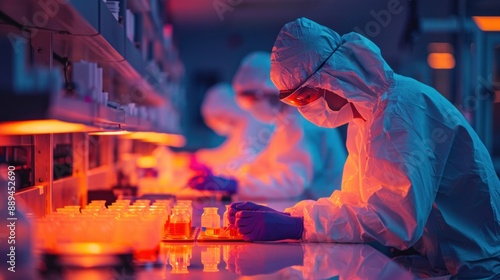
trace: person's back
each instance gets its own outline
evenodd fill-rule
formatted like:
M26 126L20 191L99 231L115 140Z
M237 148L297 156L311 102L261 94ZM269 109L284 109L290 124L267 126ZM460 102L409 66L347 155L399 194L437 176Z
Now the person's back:
M281 101L296 107L311 122L328 127L336 127L348 121L347 145L348 153L342 180L342 190L334 192L329 198L316 201L303 201L286 211L294 217L303 217L303 239L310 241L361 243L377 242L385 246L405 250L412 247L427 258L434 269L443 269L460 277L489 277L500 274L500 183L494 169L488 152L474 131L457 109L434 89L412 79L395 74L382 57L378 48L366 38L353 32L341 36L332 30L306 19L300 19L284 26L273 48L272 80L282 92ZM310 102L297 103L321 91L323 96ZM339 109L331 109L336 104L331 100L339 100Z
M456 108L449 103L444 97L432 88L410 78L395 75L395 85L388 102L386 110L399 113L389 118L399 117L404 118L409 128L420 122L427 123L427 136L422 139L430 154L417 157L406 167L416 169L425 168L436 186L434 203L427 220L422 238L413 247L420 252L427 255L432 265L444 267L444 260L448 260L447 267L452 274L457 274L461 277L485 277L492 274L491 268L496 268L497 273L500 273L500 225L498 220L500 216L500 182L496 176L489 154L478 136ZM404 108L411 108L415 104L427 104L426 110L417 110L405 111ZM429 155L437 160L428 165L421 162L428 159ZM485 261L484 255L497 256ZM424 133L420 127L417 132L421 135ZM438 161L446 158L446 163Z

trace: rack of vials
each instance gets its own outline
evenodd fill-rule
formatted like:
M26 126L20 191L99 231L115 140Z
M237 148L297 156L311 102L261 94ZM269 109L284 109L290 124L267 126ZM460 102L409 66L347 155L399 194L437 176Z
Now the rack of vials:
M241 240L241 235L229 225L228 214L229 205L227 205L221 220L217 207L204 207L201 217L201 228L192 227L193 209L192 200L154 200L140 199L133 201L125 199L119 199L106 207L106 200L93 200L83 208L77 205L70 205L59 208L54 212L42 218L35 219L35 249L43 253L83 255L102 252L130 254L135 260L146 261L154 258L162 241L209 241Z

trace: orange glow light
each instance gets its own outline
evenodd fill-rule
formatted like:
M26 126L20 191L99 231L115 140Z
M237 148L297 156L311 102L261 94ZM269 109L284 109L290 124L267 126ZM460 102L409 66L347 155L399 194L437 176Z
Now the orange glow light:
M36 120L26 121L6 122L0 124L0 134L9 135L15 135L38 134L59 133L78 132L82 132L89 131L91 127L87 127L86 125L61 121L52 119L47 120Z
M474 21L481 31L500 31L500 16L476 16L472 17Z
M179 168L183 168L188 166L190 162L190 155L186 153L175 153L172 162L174 167Z
M156 161L155 157L151 156L143 156L137 159L137 166L141 168L151 168L156 166Z
M149 132L135 132L124 136L125 138L139 140L146 142L148 142L176 147L181 147L185 145L185 139L183 136L179 135L163 133Z
M101 253L101 246L98 245L100 244L92 243L88 243L87 245L86 243L86 248L84 249L85 253L93 254L97 254Z
M455 65L455 61L454 56L450 53L430 53L428 56L427 61L430 67L434 69L453 69Z
M98 131L90 132L89 135L122 135L130 134L131 132L124 130L120 130L122 131Z

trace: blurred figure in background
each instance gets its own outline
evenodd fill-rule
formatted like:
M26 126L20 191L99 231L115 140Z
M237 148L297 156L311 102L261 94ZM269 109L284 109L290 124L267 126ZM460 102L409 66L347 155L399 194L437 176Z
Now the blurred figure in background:
M258 121L247 112L241 109L236 103L234 91L230 83L219 83L208 89L201 110L202 115L207 126L220 136L227 137L219 147L208 149L202 149L196 152L193 157L191 163L191 168L199 173L191 183L194 184L197 179L203 183L208 175L214 175L213 179L217 176L220 183L229 185L234 183L229 180L238 178L244 170L246 165L252 162L267 144L268 137L260 136L271 130L271 126L265 124ZM223 175L228 180L224 180ZM233 190L225 190L232 192Z
M267 144L262 150L250 155L248 163L236 174L229 169L225 169L228 173L225 178L200 175L189 182L192 188L203 190L228 190L243 197L252 198L288 198L300 196L306 191L306 197L320 197L322 193L330 193L340 186L342 169L346 156L344 145L337 131L322 129L308 123L294 110L281 103L277 97L277 89L270 80L270 53L262 52L255 52L244 58L233 80L233 87L236 92L236 100L239 106L248 112L259 121L268 125L256 131L254 135L259 142ZM227 101L218 100L219 104ZM223 119L228 117L219 116Z

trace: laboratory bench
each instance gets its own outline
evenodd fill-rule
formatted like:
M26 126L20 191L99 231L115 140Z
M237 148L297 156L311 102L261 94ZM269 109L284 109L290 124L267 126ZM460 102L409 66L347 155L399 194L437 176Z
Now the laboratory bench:
M204 207L217 207L222 218L226 203L213 197L206 196L193 199L192 222L193 234L185 239L169 239L164 237L155 250L138 252L125 252L112 247L93 244L70 244L68 252L88 252L84 254L59 254L46 251L35 254L35 265L25 269L18 267L17 278L6 279L67 279L76 280L145 279L149 280L164 279L417 279L416 275L410 273L402 264L395 261L382 252L367 244L306 243L293 240L287 240L276 242L243 242L241 238L213 240L205 238L200 226L200 218ZM282 211L297 202L293 201L256 201Z
M44 273L40 279L70 279L74 280L101 279L143 279L147 280L166 279L416 279L416 277L405 270L400 265L372 247L365 244L304 243L207 242L179 243L167 243L161 242L158 264L145 264L139 267L125 266L94 268L63 268L50 270Z

